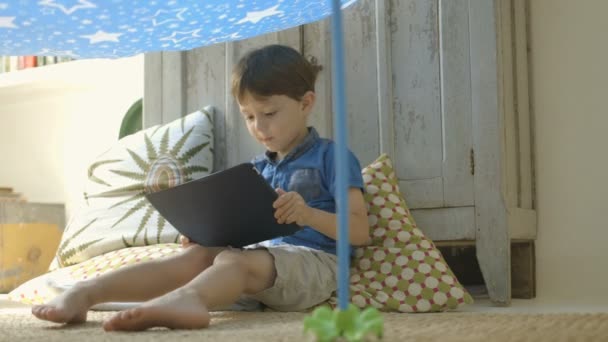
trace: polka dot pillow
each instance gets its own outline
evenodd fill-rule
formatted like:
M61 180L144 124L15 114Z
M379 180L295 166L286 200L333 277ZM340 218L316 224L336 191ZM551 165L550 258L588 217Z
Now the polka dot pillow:
M414 312L434 312L454 309L465 303L472 303L472 299L454 275L438 250L416 225L399 190L398 183L394 173L391 160L384 154L362 170L366 190L365 199L368 206L368 217L373 246L357 248L355 258L352 264L350 281L351 301L360 308L372 306L385 311ZM330 302L335 302L335 297Z
M153 245L125 248L103 254L74 265L55 270L33 279L19 286L8 294L8 299L26 304L42 304L47 302L55 297L65 289L70 287L78 281L84 280L97 277L107 272L138 263L157 259L171 255L179 252L181 248L179 244L167 243Z

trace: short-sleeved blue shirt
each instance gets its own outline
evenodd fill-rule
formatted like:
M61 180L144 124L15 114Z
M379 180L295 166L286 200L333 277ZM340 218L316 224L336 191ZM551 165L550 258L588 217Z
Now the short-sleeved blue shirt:
M281 188L287 191L295 191L299 193L310 207L320 209L332 213L336 213L335 192L334 142L328 139L320 138L317 132L313 127L309 127L309 133L302 143L295 148L280 161L276 161L276 153L268 151L264 154L257 157L252 161L256 168L273 188ZM271 245L284 243L304 246L324 251L336 255L336 241L329 237L308 226L306 226L292 235L271 240ZM360 164L355 155L349 149L348 154L348 186L363 189L363 182ZM351 245L351 254L353 249Z

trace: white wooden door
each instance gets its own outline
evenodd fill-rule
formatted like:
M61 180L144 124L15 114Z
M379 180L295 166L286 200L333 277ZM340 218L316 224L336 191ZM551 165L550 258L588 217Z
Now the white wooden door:
M383 152L389 153L394 162L401 189L420 224L431 238L445 240L475 239L473 176L473 160L468 5L466 0L433 1L425 0L362 0L344 11L346 60L348 126L350 146L365 166ZM319 101L312 121L327 136L332 136L331 75L331 56L329 44L329 22L326 20L303 27L303 53L310 58L314 58L325 67L318 82Z
M473 177L471 167L471 99L467 9L466 0L435 1L421 0L399 0L387 1L361 0L345 11L345 27L347 94L350 145L364 165L371 162L382 152L387 152L393 158L403 191L408 194L409 205L413 208L432 208L473 206ZM318 82L322 94L315 115L316 122L321 124L321 130L331 137L331 100L327 90L331 85L331 58L328 45L328 21L304 26L304 55L315 57L324 67L325 77ZM388 146L381 146L382 139L388 140ZM382 122L387 120L391 123L383 127Z
M391 49L394 107L394 134L396 171L404 191L411 198L410 205L416 208L433 208L467 206L473 205L473 179L470 157L472 147L471 98L468 25L466 1L393 0L390 19L391 31Z

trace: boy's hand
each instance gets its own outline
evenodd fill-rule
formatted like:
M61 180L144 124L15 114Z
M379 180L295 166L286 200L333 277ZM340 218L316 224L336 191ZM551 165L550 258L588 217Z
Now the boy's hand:
M312 208L309 207L301 196L301 195L296 192L286 192L279 188L275 190L279 194L279 198L272 204L275 209L275 217L280 224L287 223L294 223L294 222L300 226L306 226L312 214Z
M186 248L194 244L194 243L189 240L190 239L182 235L180 235L180 240L181 246L182 248Z

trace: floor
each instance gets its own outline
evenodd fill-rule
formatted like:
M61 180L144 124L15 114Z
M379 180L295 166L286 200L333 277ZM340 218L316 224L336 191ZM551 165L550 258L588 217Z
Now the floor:
M608 313L608 305L598 305L591 303L586 303L574 300L568 301L564 300L560 301L556 300L526 299L513 299L511 306L506 307L494 306L489 299L475 299L475 303L464 307L459 311L468 312L508 313Z
M586 303L574 300L569 301L565 300L557 301L558 300L526 299L513 299L511 306L503 307L493 305L489 299L483 298L476 298L474 304L465 306L459 311L466 312L508 313L608 313L608 305L602 305L590 303ZM0 310L26 307L26 305L7 300L7 294L0 294Z
M7 296L9 295L5 294L0 294L0 310L7 309L24 307L25 305L12 301L8 300Z

